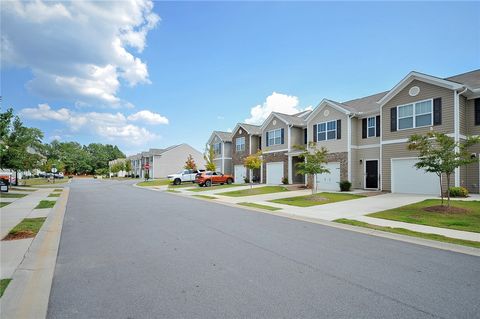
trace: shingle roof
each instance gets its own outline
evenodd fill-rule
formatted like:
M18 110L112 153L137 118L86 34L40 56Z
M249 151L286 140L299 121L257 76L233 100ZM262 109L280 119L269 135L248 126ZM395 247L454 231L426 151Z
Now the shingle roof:
M156 155L160 155L170 150L179 146L180 144L176 145L173 145L163 149L156 149L152 148L147 151L145 151L126 157L129 159L138 159L142 157L147 157Z
M458 83L463 84L473 89L477 89L480 88L480 69L476 69L478 70L471 71L466 73L455 75L444 79L446 80L453 81Z
M275 112L271 112L274 114L278 117L282 119L286 122L292 125L304 127L306 124L306 122L303 117L301 117L294 115L290 115L282 113Z
M215 134L223 141L232 141L233 133L229 132L218 131L214 131L214 135Z
M352 100L347 101L340 103L343 105L351 108L354 112L359 113L361 112L366 113L379 110L378 104L376 102L379 100L389 92L390 91L383 91L385 92L378 93L368 96Z
M248 124L244 123L239 123L239 125L243 127L249 134L254 135L261 135L261 126L257 125Z

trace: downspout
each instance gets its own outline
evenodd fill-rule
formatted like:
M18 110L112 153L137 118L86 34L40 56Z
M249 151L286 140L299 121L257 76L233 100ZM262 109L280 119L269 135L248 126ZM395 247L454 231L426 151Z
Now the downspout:
M347 129L347 177L349 182L352 182L352 165L351 136L351 123L353 114L350 113L349 115L348 113Z
M225 167L224 163L225 159L224 157L225 155L224 156L225 144L223 140L222 143L222 152L221 156L222 170L221 172L223 173L221 174L225 174L224 167Z
M459 99L460 95L466 92L468 88L463 88L465 89L461 92L456 91L458 90L454 90L454 139L455 143L459 143L460 139L460 110ZM458 167L456 168L455 169L455 174L454 183L455 187L459 187L460 185L460 168ZM459 146L455 147L455 152L458 153L459 151Z
M288 125L288 141L287 145L288 151L288 183L291 184L292 184L293 180L293 174L292 169L293 171L292 164L292 156L290 155L291 149L291 131L292 125Z

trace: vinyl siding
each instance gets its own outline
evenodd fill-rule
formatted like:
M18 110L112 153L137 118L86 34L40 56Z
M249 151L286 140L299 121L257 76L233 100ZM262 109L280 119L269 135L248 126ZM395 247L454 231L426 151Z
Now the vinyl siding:
M480 135L480 125L475 125L474 103L474 99L471 99L466 101L466 127L467 135Z
M303 128L293 127L291 129L291 147L292 151L294 149L296 145L304 145L304 132Z
M163 178L170 174L180 171L184 168L185 162L190 153L196 163L198 168L205 168L205 161L203 157L203 154L185 143L179 146L162 154L161 156L155 156L153 162L153 170L154 178Z
M390 132L390 108L402 105L423 100L441 97L442 99L442 125L432 126L435 131L446 133L454 133L454 92L451 90L416 80L414 80L382 107L382 137L384 141L387 140L403 139L408 138L413 134L424 134L430 131L431 127L424 127ZM420 89L420 93L416 96L413 97L409 95L409 89L414 86L418 86Z
M341 140L333 140L321 141L317 142L317 147L326 147L330 153L341 152L347 152L347 144L348 146L347 137L347 122L348 118L345 114L338 111L338 110L327 105L323 108L317 112L317 113L313 118L309 120L307 130L308 141L313 141L313 126L319 123L326 122L339 119L342 121L341 126ZM324 113L327 109L329 114L325 117Z
M480 162L475 162L477 163L470 164L463 168L461 174L461 185L467 188L470 193L479 193L479 188L480 178L479 174L480 166ZM480 158L480 145L476 145L471 147L470 151L477 154L477 159Z
M267 151L273 151L287 149L288 147L288 134L287 129L288 131L287 125L281 120L275 116L274 116L262 132L262 149L264 152ZM284 144L266 146L267 139L265 134L269 131L277 129L281 129L282 127L284 130ZM272 123L276 122L276 124Z
M256 153L260 148L261 147L260 142L260 137L255 135L253 136L251 136L251 143L252 141L251 152L252 154Z
M352 150L352 188L364 188L364 175L365 160L369 159L370 160L378 159L380 167L380 148L379 146L375 148L361 149L356 149ZM362 160L362 163L359 161ZM379 170L379 174L381 173Z
M379 145L380 141L380 137L372 137L362 138L362 122L363 118L358 118L353 119L353 121L356 122L356 130L354 131L352 130L356 136L356 143L353 143L353 138L352 141L352 145L356 145L360 146L365 145L370 145L375 144ZM372 115L365 117L364 118L373 117L375 117L380 114L372 114Z
M459 97L459 102L460 124L460 134L465 135L467 134L467 128L466 109L466 98L462 96Z

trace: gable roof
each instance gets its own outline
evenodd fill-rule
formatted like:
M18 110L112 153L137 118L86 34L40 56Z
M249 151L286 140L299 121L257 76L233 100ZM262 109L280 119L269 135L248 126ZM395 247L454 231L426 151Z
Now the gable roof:
M261 135L261 126L257 125L250 124L244 123L237 123L237 124L233 131L232 132L232 137L241 126L248 134L253 135Z
M390 91L385 91L383 92L382 92L371 95L364 97L343 102L341 104L349 107L356 111L354 112L356 113L369 113L377 111L379 111L379 107L378 106L377 101L387 94Z
M342 113L346 114L346 115L350 114L355 113L355 110L349 106L338 102L327 99L323 99L317 106L305 119L305 123L309 122L314 116L316 114L327 105L332 107Z
M209 145L212 141L214 136L217 136L221 141L226 142L230 142L232 141L233 133L231 132L217 131L213 131L208 141Z
M480 88L480 69L479 69L456 75L446 78L446 80L449 80L458 83L463 84L474 90Z

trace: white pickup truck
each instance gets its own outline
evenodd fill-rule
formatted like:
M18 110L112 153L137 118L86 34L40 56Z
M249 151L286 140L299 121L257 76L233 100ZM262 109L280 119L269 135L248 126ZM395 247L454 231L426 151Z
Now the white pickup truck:
M175 174L168 175L167 178L171 181L172 181L174 185L179 185L183 182L190 182L195 183L195 178L197 173L204 171L205 170L199 170L185 169Z

